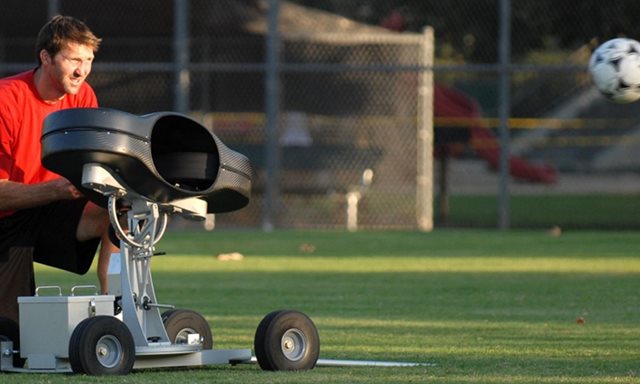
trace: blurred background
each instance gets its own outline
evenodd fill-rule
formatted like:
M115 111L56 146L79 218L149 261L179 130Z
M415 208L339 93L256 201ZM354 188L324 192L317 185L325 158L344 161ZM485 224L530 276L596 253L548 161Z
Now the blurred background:
M0 4L0 75L6 76L35 67L34 40L41 26L54 14L72 15L85 21L103 41L90 80L102 106L140 114L168 110L186 113L212 130L230 147L249 157L255 170L251 205L240 211L217 216L207 223L209 228L298 228L431 230L440 227L545 228L559 233L568 229L635 229L640 227L640 158L637 154L640 135L640 103L620 105L606 101L592 86L587 70L588 57L598 44L617 36L640 38L640 1L628 0L562 2L547 0L124 0L99 1L67 0L3 0ZM171 225L202 229L202 224L176 221Z

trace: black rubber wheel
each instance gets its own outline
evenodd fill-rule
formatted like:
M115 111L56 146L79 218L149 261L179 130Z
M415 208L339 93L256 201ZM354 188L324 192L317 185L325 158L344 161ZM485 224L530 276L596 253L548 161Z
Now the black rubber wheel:
M13 349L19 351L20 349L20 340L19 325L13 320L9 318L4 317L0 317L0 341L13 341ZM20 368L24 367L25 359L21 358L19 353L13 355L13 363L14 367Z
M320 347L319 337L316 326L308 316L301 312L288 310L278 310L270 313L264 317L257 328L254 343L254 349L258 363L263 370L277 371L308 370L314 368L318 359Z
M80 361L80 350L78 347L80 338L83 332L86 325L92 318L86 318L76 325L72 334L69 341L69 359L71 368L74 373L82 374L85 373L84 369Z
M130 373L135 361L135 346L133 338L129 330L123 322L113 316L96 316L82 321L74 330L70 339L69 352L70 363L74 372L92 375L124 375Z
M168 337L172 344L188 344L188 334L199 334L202 345L202 350L213 349L213 338L210 326L204 317L195 311L183 309L173 309L163 313L162 318Z
M259 324L257 328L254 340L254 349L258 363L261 369L271 371L275 370L271 363L267 357L266 348L257 346L264 346L267 342L266 337L267 333L267 329L271 323L274 317L282 311L273 311L265 316Z

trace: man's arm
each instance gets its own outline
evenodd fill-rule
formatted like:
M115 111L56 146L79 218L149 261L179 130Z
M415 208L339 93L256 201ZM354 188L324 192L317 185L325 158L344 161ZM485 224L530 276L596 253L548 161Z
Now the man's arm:
M33 184L26 184L10 181L6 179L0 180L0 210L19 210L44 205L54 201L63 200L70 200L79 198L83 195L65 178L60 178L50 181Z

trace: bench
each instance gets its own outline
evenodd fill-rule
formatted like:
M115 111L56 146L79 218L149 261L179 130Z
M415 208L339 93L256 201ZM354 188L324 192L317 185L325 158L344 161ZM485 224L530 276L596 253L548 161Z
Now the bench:
M338 144L317 144L308 146L280 146L279 182L278 186L279 192L282 196L300 196L305 197L338 195L343 196L346 203L346 226L349 231L354 231L358 229L358 202L368 189L373 179L373 168L381 160L383 153L382 149L376 148L359 148L352 145ZM229 143L230 148L248 157L253 167L252 192L256 194L265 194L267 175L266 148L263 144L241 144Z

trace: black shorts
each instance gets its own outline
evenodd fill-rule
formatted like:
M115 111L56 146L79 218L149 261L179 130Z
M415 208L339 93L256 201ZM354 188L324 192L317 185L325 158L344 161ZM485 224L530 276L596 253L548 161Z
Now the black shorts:
M17 297L34 295L35 283L33 269L33 261L75 273L82 274L86 273L91 265L100 241L98 238L83 242L76 241L76 232L87 200L79 200L59 201L43 206L19 211L7 217L0 218L0 316L9 317L17 321Z

